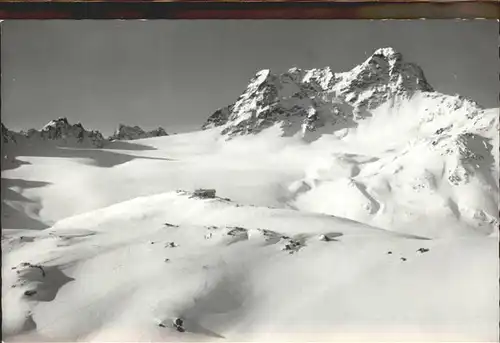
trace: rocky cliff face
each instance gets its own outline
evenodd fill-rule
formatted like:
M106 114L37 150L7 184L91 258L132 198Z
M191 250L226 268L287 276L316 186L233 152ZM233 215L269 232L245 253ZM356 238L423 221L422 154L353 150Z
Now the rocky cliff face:
M3 123L1 124L2 140L2 144L15 143L16 143L15 134L15 133L7 129Z
M118 128L113 135L109 137L109 140L132 140L146 138L163 136L167 136L168 134L162 127L149 131L145 131L138 126L128 126L120 124Z
M328 68L305 70L293 68L282 74L277 75L268 70L259 71L250 82L246 89L233 104L218 110L208 118L203 128L221 127L224 135L232 136L258 133L267 128L276 125L280 125L284 136L299 134L306 139L314 139L323 133L331 133L346 128L356 127L359 121L373 115L373 111L383 105L395 107L417 94L425 94L425 96L446 96L435 92L427 81L421 68L415 64L405 61L400 53L391 48L377 49L368 59L348 72L334 73ZM472 111L480 109L478 105L469 101L465 101Z

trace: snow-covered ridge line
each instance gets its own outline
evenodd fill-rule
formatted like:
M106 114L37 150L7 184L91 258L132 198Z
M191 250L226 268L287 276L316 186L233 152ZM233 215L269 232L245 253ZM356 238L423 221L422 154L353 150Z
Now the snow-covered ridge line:
M431 239L426 237L387 230L341 217L318 213L301 212L289 209L247 205L242 205L229 199L217 197L207 198L196 196L196 192L179 190L152 195L139 197L63 219L55 223L49 230L56 232L60 230L84 229L93 226L101 227L106 230L105 223L109 220L116 220L116 215L127 212L127 216L124 221L138 220L142 218L161 217L169 223L162 223L168 227L177 227L183 225L242 227L249 229L254 229L258 226L263 227L267 225L274 229L280 228L281 217L286 217L299 223L303 222L312 225L308 230L312 233L321 231L330 227L323 222L349 227L350 234L355 235L361 233L365 235L384 235L403 238L423 240ZM201 214L207 211L213 211L219 214L207 217ZM245 222L255 222L251 225L245 224ZM190 208L189 212L180 210ZM154 204L154 206L145 206L149 204ZM166 203L169 209L165 210Z

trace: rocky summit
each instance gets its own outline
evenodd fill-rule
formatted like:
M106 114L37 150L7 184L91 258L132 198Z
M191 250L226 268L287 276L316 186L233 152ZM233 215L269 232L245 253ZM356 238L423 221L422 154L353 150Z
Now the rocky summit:
M168 136L168 133L161 127L157 127L159 128L149 131L145 131L138 126L128 126L121 123L118 128L113 135L109 137L109 140L133 140L138 139L155 137L164 136Z
M442 96L444 102L452 102L456 99L444 99L448 96L437 93L427 81L423 71L418 65L406 61L400 53L391 48L380 48L361 64L346 72L335 73L329 67L309 70L293 68L282 74L274 74L269 70L262 70L258 72L236 102L218 110L210 116L203 126L203 130L221 126L223 134L232 137L236 135L254 134L277 124L283 130L283 136L291 136L299 133L303 138L311 140L317 139L322 133L332 133L340 130L356 127L359 121L371 116L375 110L384 105L392 107L397 107L417 95L426 96ZM467 100L461 99L460 101L474 110L480 109L479 105Z

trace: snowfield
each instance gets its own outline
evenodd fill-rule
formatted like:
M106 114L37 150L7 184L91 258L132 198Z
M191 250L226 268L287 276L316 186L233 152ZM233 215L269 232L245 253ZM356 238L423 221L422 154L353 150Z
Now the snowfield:
M6 341L203 341L208 340L261 341L494 341L498 333L498 236L487 230L477 231L456 219L442 216L441 226L429 228L433 218L448 210L429 195L427 207L417 207L426 217L409 232L397 232L328 214L340 210L346 218L366 215L375 210L360 181L344 181L370 168L380 170L378 158L327 151L325 143L305 144L297 139L278 138L271 132L224 142L215 130L140 140L129 150L112 148L85 152L85 158L62 157L47 151L47 156L17 156L24 164L2 173L7 190L4 208L15 207L18 211L3 216L2 263L3 333ZM200 187L216 188L219 199L197 199L175 189L193 190ZM292 186L305 177L325 180L323 185L302 193ZM184 318L186 332L180 333L168 325L177 317ZM29 220L41 223L37 230L20 228ZM45 278L39 269L21 263L43 266ZM26 290L37 290L35 295L24 296ZM99 154L106 154L105 164L101 164ZM289 250L283 250L291 242L298 242ZM402 201L399 195L387 201ZM391 215L399 209L393 204ZM321 234L330 238L322 242Z
M101 134L59 119L47 129L24 135L10 132L2 125L2 337L7 342L89 341L100 342L227 341L450 342L495 342L499 334L498 244L499 202L499 109L481 109L469 100L434 92L416 66L402 63L393 50L381 50L377 58L372 58L349 73L333 74L329 70L291 71L284 77L261 71L235 105L216 111L201 131L151 138L105 142ZM321 102L309 97L302 109L288 122L286 109L292 93L304 97L303 89L321 94ZM337 107L321 113L331 101L324 91L334 80L333 92L340 92L344 107L361 105L343 117ZM200 188L217 190L214 198L195 197L192 193ZM380 105L386 90L403 97ZM422 88L407 96L404 86ZM362 112L367 96L374 107ZM331 124L349 116L349 125ZM399 67L408 77L390 74ZM319 90L304 82L314 78ZM172 324L178 319L183 320L180 331ZM381 79L373 70L390 73ZM262 113L269 116L263 122L256 117ZM383 79L384 87L372 86Z

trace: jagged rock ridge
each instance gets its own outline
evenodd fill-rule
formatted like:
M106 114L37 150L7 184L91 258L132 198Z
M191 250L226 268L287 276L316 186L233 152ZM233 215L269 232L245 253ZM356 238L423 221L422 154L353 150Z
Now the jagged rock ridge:
M1 124L2 140L2 144L13 143L17 142L16 141L15 137L15 133L6 128L4 124L2 122Z
M168 136L168 133L161 127L157 127L159 128L149 131L145 131L138 126L129 126L120 124L118 128L113 135L109 137L109 140L132 140L146 138L164 136Z
M8 130L2 123L2 143L17 143L15 144L31 143L35 144L42 141L52 142L59 146L87 146L99 148L103 147L105 140L103 136L99 131L93 130L87 131L81 123L71 124L68 122L67 118L61 117L46 124L41 130L31 129L27 131L16 132Z
M333 73L329 67L317 69L305 70L293 68L282 74L276 75L267 70L259 71L235 103L220 109L210 116L202 128L207 129L219 126L223 128L222 133L230 136L257 133L275 124L279 124L285 137L300 132L303 137L316 138L322 133L332 133L341 129L356 127L358 121L371 116L373 111L384 104L395 105L400 102L411 98L417 93L429 95L436 93L427 81L421 68L413 63L406 62L400 53L391 48L377 49L366 61L347 72ZM480 108L478 105L469 101L471 107Z

